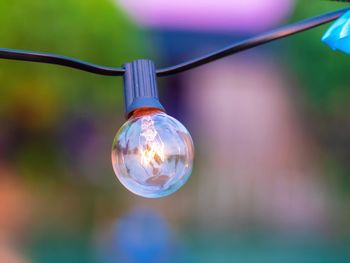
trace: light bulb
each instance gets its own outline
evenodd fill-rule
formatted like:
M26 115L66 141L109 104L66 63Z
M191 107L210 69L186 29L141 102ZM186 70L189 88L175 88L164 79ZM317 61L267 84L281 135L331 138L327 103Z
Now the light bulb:
M186 182L190 175L192 170L194 151L192 139L186 128L177 120L158 109L142 108L134 111L131 116L127 121L119 130L114 140L112 148L112 162L114 171L119 180L127 189L136 194L144 197L155 198L166 196L176 191Z

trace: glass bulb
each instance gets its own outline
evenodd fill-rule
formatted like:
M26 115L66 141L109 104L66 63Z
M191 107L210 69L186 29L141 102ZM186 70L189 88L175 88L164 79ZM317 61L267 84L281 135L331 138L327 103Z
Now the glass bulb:
M127 189L136 194L144 197L155 198L166 196L176 191L186 182L190 175L192 170L194 151L192 139L188 131L180 122L161 111L156 109L140 109L135 111L125 124L120 128L114 140L112 148L112 162L114 171L119 180Z

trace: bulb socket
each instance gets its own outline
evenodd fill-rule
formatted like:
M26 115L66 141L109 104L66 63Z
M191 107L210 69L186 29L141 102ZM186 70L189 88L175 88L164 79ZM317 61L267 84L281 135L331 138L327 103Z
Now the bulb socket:
M131 116L132 112L137 109L144 108L153 108L165 111L159 100L158 95L157 81L156 74L155 66L152 60L148 60L140 59L123 65L125 70L124 79L124 90L125 114L127 118Z

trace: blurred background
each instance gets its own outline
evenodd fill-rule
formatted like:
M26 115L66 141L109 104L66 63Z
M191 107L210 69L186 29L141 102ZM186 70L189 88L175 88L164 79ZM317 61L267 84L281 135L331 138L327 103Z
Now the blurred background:
M193 175L184 187L170 197L154 200L138 197L127 191L118 181L113 172L110 159L111 144L117 130L124 122L123 111L122 78L100 76L52 65L0 60L0 263L75 263L222 262L350 262L350 93L349 56L331 50L319 41L327 25L319 28L230 57L178 75L161 79L159 84L162 102L169 114L182 121L192 134L195 143L196 153ZM153 58L158 67L171 65L223 47L233 42L286 23L347 6L325 1L261 0L172 1L146 0L25 1L0 0L0 47L56 53L108 66L118 66L138 58Z

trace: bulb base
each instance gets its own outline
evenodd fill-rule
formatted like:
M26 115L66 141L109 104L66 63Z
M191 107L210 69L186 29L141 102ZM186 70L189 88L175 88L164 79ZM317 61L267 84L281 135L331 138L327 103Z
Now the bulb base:
M141 108L151 108L158 109L162 111L165 111L159 100L158 95L157 83L155 66L153 62L154 61L141 59L123 65L125 70L124 79L124 91L125 111L126 117L129 117L132 113L134 111Z

